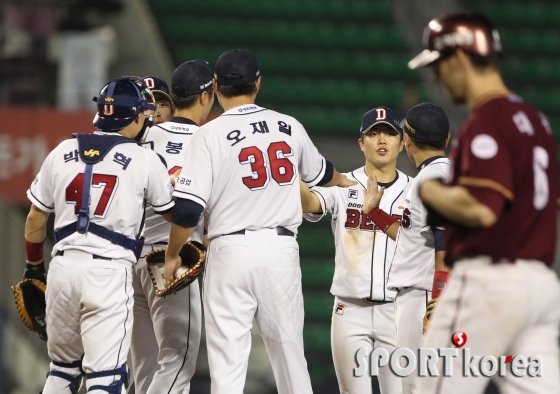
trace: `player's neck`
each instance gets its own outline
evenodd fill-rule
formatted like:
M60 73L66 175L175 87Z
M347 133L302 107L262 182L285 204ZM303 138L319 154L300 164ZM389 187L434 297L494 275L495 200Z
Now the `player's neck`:
M445 151L435 150L420 150L418 149L414 154L414 162L416 166L417 167L418 167L427 160L433 157L440 156L445 156Z
M195 107L191 107L193 108L185 109L177 109L174 114L174 117L178 117L185 118L189 119L193 121L198 125L200 125L201 121L201 116L200 114Z
M385 183L389 183L395 179L396 175L396 163L392 163L384 166L377 166L368 161L366 161L364 169L366 176L372 175L376 175L378 182Z
M471 111L478 107L487 101L497 97L502 97L511 94L511 92L505 85L499 73L495 71L490 71L485 73L478 73L472 76L467 86L466 103Z
M238 96L229 98L220 97L220 104L225 112L231 109L239 106L253 104L255 103L256 95L247 96L246 95L242 96Z

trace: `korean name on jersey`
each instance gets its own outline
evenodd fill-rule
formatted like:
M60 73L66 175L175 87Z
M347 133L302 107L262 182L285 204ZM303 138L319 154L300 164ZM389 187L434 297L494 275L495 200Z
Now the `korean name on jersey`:
M403 215L397 239L397 247L388 275L388 289L398 289L409 287L431 291L435 269L435 249L433 232L427 221L428 213L419 196L419 186L428 179L448 179L450 168L450 161L446 158L438 158L422 168L414 180L405 187L404 194L405 198Z
M175 205L171 197L172 187L161 159L153 152L131 143L117 145L110 150L103 160L93 165L93 173L90 191L90 221L129 238L136 238L139 233L144 209L144 197L151 204L156 212L166 212ZM82 197L83 174L85 170L85 163L80 160L78 153L78 139L70 139L62 142L49 154L27 193L32 203L42 210L56 213L54 227L55 231L76 221ZM57 242L53 254L58 250L74 249L115 259L125 259L136 262L133 252L90 233L82 235L77 232Z
M194 136L186 156L181 175L177 181L174 196L196 202L209 211L208 235L210 239L241 230L256 230L281 226L295 233L302 220L302 213L298 180L298 172L303 181L312 186L318 183L325 174L326 162L314 146L302 125L293 117L251 104L230 109L217 118L201 127Z
M331 226L335 237L336 250L335 263L335 270L331 292L334 296L352 298L369 298L381 301L389 301L394 299L396 292L387 289L386 284L387 275L391 261L395 252L395 242L380 230L362 211L365 187L368 178L363 167L346 174L347 178L357 180L358 185L348 188L335 187L331 188L313 187L312 191L318 195L322 208L323 214L303 214L306 219L312 221L319 221L327 212L332 214ZM404 200L403 189L413 179L397 169L397 178L385 191L379 206L382 210L400 219L404 208Z
M144 147L151 149L158 153L164 160L167 166L168 174L171 175L181 168L187 147L191 141L194 134L200 128L195 124L170 121L159 124L150 128L145 141ZM155 213L152 205L147 205L144 231L145 245L153 244L157 242L167 242L171 225L159 215ZM203 216L201 216L200 222L190 239L202 242L203 226Z

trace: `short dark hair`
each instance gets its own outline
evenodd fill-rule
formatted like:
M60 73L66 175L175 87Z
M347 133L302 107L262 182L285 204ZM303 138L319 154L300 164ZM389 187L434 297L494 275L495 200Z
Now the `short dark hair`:
M181 110L184 109L188 109L194 106L196 102L202 93L197 94L184 97L185 91L183 87L179 85L172 85L171 92L171 97L176 108ZM209 93L211 99L213 95L213 90L210 86L209 88L204 90Z
M446 140L442 142L434 143L430 143L418 141L418 140L408 134L409 138L411 138L416 146L421 150L425 151L430 150L445 150L447 145L447 140Z
M475 69L481 70L488 69L488 68L498 70L500 65L501 57L499 54L492 54L488 56L483 56L469 52L464 52L469 58Z
M253 95L256 91L256 81L244 84L232 85L222 85L218 84L218 90L223 97L227 98L231 98L239 96L248 96ZM229 80L237 80L243 77L239 74L228 74L224 76L224 79Z

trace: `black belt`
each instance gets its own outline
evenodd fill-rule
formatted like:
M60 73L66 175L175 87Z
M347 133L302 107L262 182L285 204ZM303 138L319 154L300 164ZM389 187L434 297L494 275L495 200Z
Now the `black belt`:
M368 297L364 298L363 297L363 301L368 304L378 305L382 305L387 304L392 302L394 301L384 301L374 300Z
M280 236L294 236L293 232L283 227L279 226L277 227L276 228L277 234ZM249 230L244 229L236 232L226 234L222 234L222 236L237 235L243 235Z
M93 259L108 260L112 260L112 258L109 258L94 254L91 254ZM64 251L57 251L56 256L64 256Z

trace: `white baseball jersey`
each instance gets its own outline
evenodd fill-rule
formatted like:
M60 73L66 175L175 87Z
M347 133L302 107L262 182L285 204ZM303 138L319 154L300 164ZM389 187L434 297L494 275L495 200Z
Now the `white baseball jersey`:
M325 173L326 162L313 144L302 125L293 117L251 104L232 108L202 127L195 134L185 158L182 172L176 183L174 196L195 201L209 211L208 234L210 239L244 229L253 230L282 226L295 233L302 220L298 173L307 185L314 186L322 179Z
M317 221L330 212L332 216L332 228L335 238L336 249L335 264L335 270L331 293L336 296L350 298L369 298L381 301L393 300L397 292L387 289L386 280L389 266L395 252L395 242L380 230L362 211L363 200L368 178L363 167L346 174L348 178L358 181L358 185L348 188L335 187L331 188L314 187L312 191L318 195L322 208L323 214L304 214L305 218L311 221ZM394 216L401 218L404 207L404 199L403 190L412 178L397 170L397 178L389 184L379 184L386 187L380 206L382 210Z
M169 176L181 168L186 150L194 134L200 127L190 120L183 118L174 118L175 121L165 122L154 126L150 128L144 146L153 150L163 157L167 165ZM145 243L147 245L159 242L167 242L169 235L171 224L155 212L153 207L149 205L146 210L145 227L144 231ZM197 229L189 239L202 242L203 230L203 223L200 223ZM203 222L203 218L201 215L201 222Z
M90 222L133 239L139 234L144 205L144 198L151 204L156 212L164 212L175 206L171 196L172 188L167 171L160 158L153 152L134 143L126 143L114 146L107 154L103 160L93 165L93 173L90 191L90 203L89 210ZM28 198L41 210L56 213L54 227L55 231L76 221L82 197L83 176L86 164L78 158L78 139L70 139L62 142L49 154L27 193ZM114 259L125 259L135 263L136 259L132 251L119 246L88 232L83 235L76 232L58 242L53 249L53 257L57 251L73 249Z
M433 160L423 164L417 177L405 187L404 192L405 199L403 215L396 242L396 251L389 270L388 279L388 289L398 289L409 287L431 291L433 283L433 277L435 270L435 251L433 231L427 222L427 210L419 196L419 186L427 180L440 178L447 179L450 168L450 160L444 157L438 157Z

